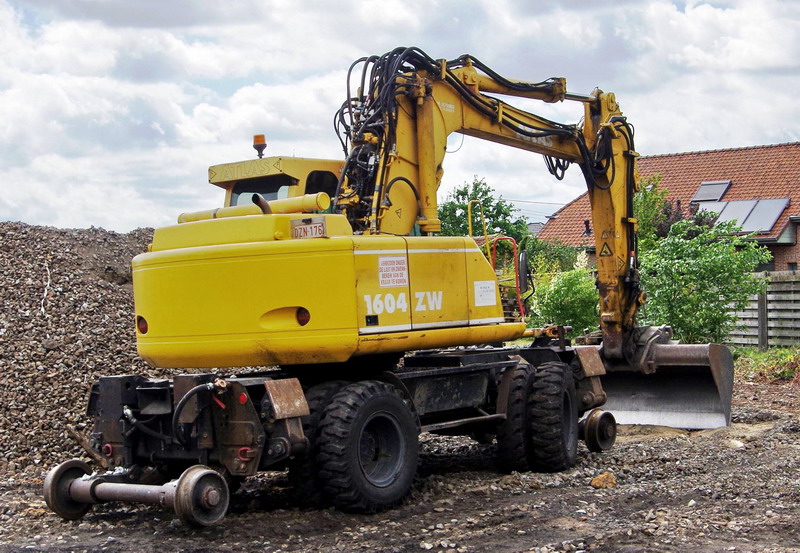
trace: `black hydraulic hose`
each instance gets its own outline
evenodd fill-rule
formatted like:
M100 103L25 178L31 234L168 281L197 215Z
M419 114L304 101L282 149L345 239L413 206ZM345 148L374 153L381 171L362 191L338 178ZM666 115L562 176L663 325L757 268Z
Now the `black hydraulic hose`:
M337 184L336 190L333 198L331 198L333 203L334 208L334 212L336 212L339 197L341 193L342 186L354 154L355 150L356 151L354 147L348 154L343 165Z
M504 113L504 117L511 121L542 132L550 134L554 134L571 135L575 128L575 125L566 125L552 121L540 116L536 116L536 117L549 124L552 128L533 126L508 113ZM506 103L502 102L500 103L504 104Z
M396 182L401 181L407 183L414 194L417 202L417 207L421 212L421 199L418 191L411 181L405 177L399 176L391 180L387 185L384 194L384 202L389 202L389 194L393 186ZM388 206L390 204L383 204Z
M550 156L544 155L544 159L549 172L558 180L563 180L565 174L571 163L570 161L556 158Z
M172 420L171 428L175 439L180 445L185 446L186 444L185 440L179 430L179 417L187 402L202 390L214 390L215 384L213 383L207 383L196 386L188 391L181 399L175 408Z
M348 99L352 98L350 86L351 75L353 70L355 66L363 62L366 63L368 59L367 57L362 57L352 63L347 73L346 87L347 95ZM352 110L352 104L350 104L349 109L351 121L353 117ZM363 74L362 76L362 86L363 84Z
M548 123L552 124L555 128L551 129L529 126L515 117L509 114L504 114L504 116L500 121L501 124L524 136L533 137L537 137L559 135L572 136L572 131L567 126L544 119ZM481 97L475 94L467 88L461 82L448 72L446 80L460 95L465 101L478 111L489 117L495 117L497 114L494 106L488 103ZM533 129L537 132L532 132L512 123L512 121Z
M144 422L137 419L134 415L132 411L128 406L123 406L123 413L125 417L131 424L135 428L150 436L157 438L167 443L171 443L173 439L172 437L154 430L146 426Z
M464 54L455 61L459 63L459 67L470 63L482 71L494 80L510 89L520 91L544 91L551 92L554 82L550 79L537 83L522 83L512 81L504 77L473 56L468 54Z

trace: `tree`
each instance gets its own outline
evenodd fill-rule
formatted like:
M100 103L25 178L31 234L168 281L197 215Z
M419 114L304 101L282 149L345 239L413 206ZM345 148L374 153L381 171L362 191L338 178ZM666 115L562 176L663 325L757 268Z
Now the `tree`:
M765 281L752 273L758 265L767 262L771 256L768 250L740 232L733 222L724 222L714 226L701 225L694 221L679 221L672 225L666 238L658 241L640 257L642 286L649 296L640 315L649 324L668 324L672 326L676 337L686 342L722 342L736 326L737 318L733 311L742 309L750 296L762 289Z
M658 228L666 219L666 209L669 204L666 199L668 190L660 188L661 175L657 174L639 182L639 190L634 195L633 201L634 205L633 210L638 222L638 237L639 251L644 252L652 249L658 240Z
M466 183L448 195L446 201L439 205L439 217L442 223L441 234L449 236L464 236L468 234L468 206L470 201L475 200L479 201L483 207L483 211L489 233L500 233L513 238L519 242L529 234L526 221L522 218L515 215L517 209L510 203L501 198L495 199L495 191L486 183L485 179L475 176L472 183ZM472 210L473 222L473 235L479 235L483 233L480 215L480 209L474 205Z
M577 247L565 245L559 242L550 242L541 240L534 236L530 236L528 240L524 241L523 247L528 251L529 263L534 274L549 272L558 272L571 270L575 265L578 259L579 251Z
M660 187L661 181L661 174L656 174L639 181L639 191L634 194L633 203L634 216L638 219L638 247L640 254L652 249L659 240L667 237L672 226L676 223L683 220L691 220L701 227L712 227L716 219L716 214L699 210L698 204L691 204L684 210L679 200L671 201L667 199L668 191Z

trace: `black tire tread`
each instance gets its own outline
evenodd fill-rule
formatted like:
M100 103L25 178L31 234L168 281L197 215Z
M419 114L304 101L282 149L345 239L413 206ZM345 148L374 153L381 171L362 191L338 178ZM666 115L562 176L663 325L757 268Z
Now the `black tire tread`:
M324 491L324 487L319 478L319 464L317 459L319 431L320 422L324 416L326 408L335 394L349 382L342 380L322 382L312 387L305 393L310 414L302 418L302 425L304 434L309 441L309 449L306 455L290 460L288 464L288 478L297 499L304 506L315 508L324 507L328 502L328 498Z
M379 503L364 495L355 484L348 469L347 446L352 424L356 417L361 406L371 399L382 395L399 398L406 406L409 418L413 417L412 405L398 393L393 385L380 381L359 381L344 387L335 395L326 410L325 416L320 425L318 458L320 469L320 478L325 484L325 491L333 500L336 507L348 512L371 513L392 507L401 502L407 490L394 500ZM416 472L417 442L407 445L414 449L414 472Z
M506 419L498 426L497 435L497 462L501 471L506 472L516 471L520 472L529 471L528 452L531 434L528 422L529 416L527 404L532 382L532 368L526 363L521 363L507 370L512 370L506 410Z
M568 469L575 464L577 442L566 444L564 434L566 430L562 424L562 403L565 390L572 395L574 420L570 422L571 428L577 437L577 409L572 372L567 364L559 362L548 362L536 367L529 399L531 438L531 448L529 452L529 462L533 470L544 472L556 472Z

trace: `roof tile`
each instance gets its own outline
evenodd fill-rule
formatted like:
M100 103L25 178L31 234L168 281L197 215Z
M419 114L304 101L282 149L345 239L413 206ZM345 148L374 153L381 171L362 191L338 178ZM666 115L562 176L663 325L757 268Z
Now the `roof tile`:
M780 144L640 157L638 167L640 178L646 178L659 173L662 177L661 186L667 190L669 200L680 200L682 205L688 205L701 183L705 181L732 180L731 185L720 200L724 201L790 198L789 206L782 213L769 232L761 234L758 238L777 238L783 231L788 223L790 215L800 215L800 142ZM537 236L541 239L577 246L593 246L594 239L584 235L585 229L584 221L591 218L588 194L585 193L554 213Z

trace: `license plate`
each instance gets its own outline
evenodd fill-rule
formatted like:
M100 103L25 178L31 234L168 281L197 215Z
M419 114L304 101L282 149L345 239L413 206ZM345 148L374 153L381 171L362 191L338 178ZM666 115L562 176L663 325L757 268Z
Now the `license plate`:
M325 217L315 217L313 218L296 219L291 221L292 231L292 238L295 239L318 238L327 236L326 232Z

